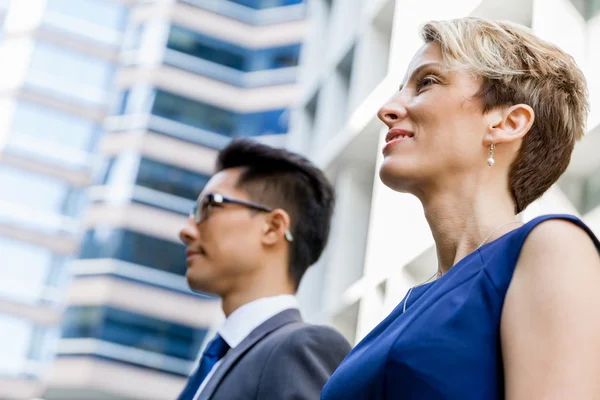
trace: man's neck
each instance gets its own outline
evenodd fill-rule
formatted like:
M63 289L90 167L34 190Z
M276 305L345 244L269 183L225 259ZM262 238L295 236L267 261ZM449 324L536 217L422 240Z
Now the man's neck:
M224 314L228 316L237 309L244 305L259 299L269 297L288 294L294 295L296 292L296 286L289 275L287 262L279 257L268 258L262 259L256 268L249 268L250 272L239 277L226 293L221 293L222 307Z
M280 295L296 295L293 286L289 285L289 287L281 287L277 288L275 287L270 290L263 289L261 290L250 288L246 291L229 293L221 297L222 303L222 309L226 317L227 317L237 309L247 304L262 298L272 297Z

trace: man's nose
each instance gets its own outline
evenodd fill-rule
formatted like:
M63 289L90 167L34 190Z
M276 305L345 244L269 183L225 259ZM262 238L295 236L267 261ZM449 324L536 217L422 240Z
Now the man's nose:
M190 216L187 221L186 225L180 230L179 237L182 242L187 245L199 238L199 230L194 218Z

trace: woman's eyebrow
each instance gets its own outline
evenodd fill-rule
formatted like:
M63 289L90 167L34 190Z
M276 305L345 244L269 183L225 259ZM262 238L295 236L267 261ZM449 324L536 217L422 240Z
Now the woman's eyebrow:
M434 67L438 68L439 69L441 68L441 64L438 62L429 62L420 65L413 70L410 76L409 80L415 79L414 78L414 76L418 75L421 71L427 68ZM406 80L399 86L399 90L402 90L403 88L406 84L407 80Z

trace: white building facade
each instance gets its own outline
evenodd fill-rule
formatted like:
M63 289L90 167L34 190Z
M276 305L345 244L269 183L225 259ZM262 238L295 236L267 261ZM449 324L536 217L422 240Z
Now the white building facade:
M518 22L532 28L537 35L558 45L574 57L588 78L591 106L587 134L576 148L571 165L559 183L518 217L525 221L545 213L571 213L580 216L596 233L600 235L600 158L596 153L600 146L600 78L596 72L600 65L600 0L466 0L458 1L436 0L311 0L310 7L311 32L303 50L302 99L292 116L293 131L289 138L289 147L307 155L326 171L338 192L338 202L329 244L320 262L309 271L300 290L300 297L306 314L312 321L334 325L353 343L357 342L399 303L410 287L426 281L436 270L437 263L433 240L419 201L413 195L396 193L384 186L378 178L382 144L387 129L376 117L377 110L396 91L414 53L422 45L418 27L429 20L474 16Z

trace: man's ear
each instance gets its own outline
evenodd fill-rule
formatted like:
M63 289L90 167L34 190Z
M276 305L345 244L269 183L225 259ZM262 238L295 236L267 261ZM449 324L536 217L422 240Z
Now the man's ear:
M492 111L489 114L490 120L484 141L484 145L513 142L523 138L530 130L535 120L535 114L533 110L529 105L523 104L518 104L508 107L502 107Z
M263 232L262 242L266 245L271 246L282 240L292 241L293 240L290 233L291 228L290 224L291 222L289 214L285 211L281 209L276 209L270 212L265 221Z

